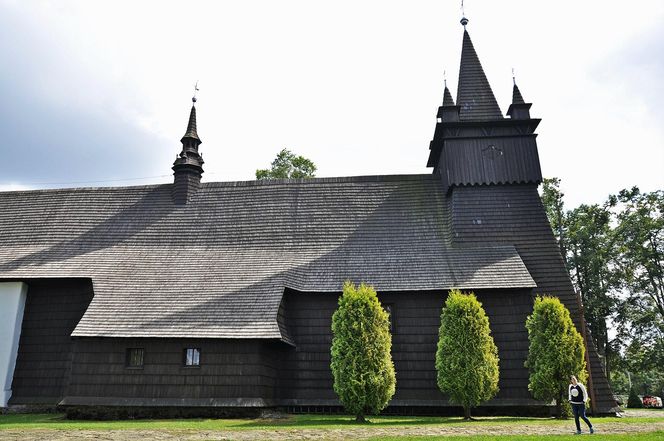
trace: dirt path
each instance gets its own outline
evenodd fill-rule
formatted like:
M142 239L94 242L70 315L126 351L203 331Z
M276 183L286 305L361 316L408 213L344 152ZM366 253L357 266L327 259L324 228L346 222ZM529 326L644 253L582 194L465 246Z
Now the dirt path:
M104 441L226 441L234 440L243 441L267 440L272 441L298 440L302 441L359 440L380 436L406 436L464 435L565 434L571 434L574 430L573 419L564 423L547 425L539 424L512 424L508 425L470 424L462 426L447 427L443 426L371 427L332 429L292 429L228 431L124 430L82 430L78 431L68 430L8 430L0 431L0 438L4 441L67 441L71 440ZM612 422L603 423L599 418L595 423L596 433L626 433L664 431L664 421L643 424Z

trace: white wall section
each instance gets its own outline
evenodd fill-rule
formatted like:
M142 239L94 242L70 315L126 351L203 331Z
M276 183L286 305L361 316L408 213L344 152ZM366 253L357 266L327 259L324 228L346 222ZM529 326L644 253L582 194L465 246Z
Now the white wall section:
M12 393L11 389L16 362L23 317L28 286L22 282L4 282L0 284L0 380L2 383L2 391L0 395L0 407L6 407Z

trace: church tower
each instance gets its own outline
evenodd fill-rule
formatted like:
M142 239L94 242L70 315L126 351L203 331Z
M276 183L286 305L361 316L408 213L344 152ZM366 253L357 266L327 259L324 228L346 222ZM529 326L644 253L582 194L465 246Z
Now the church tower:
M468 21L465 17L462 21L464 28L456 106L453 101L446 85L443 103L438 112L438 118L433 139L430 144L430 152L427 167L434 167L433 173L440 174L445 191L455 186L521 183L540 183L542 179L534 131L541 120L530 118L529 112L530 104L524 103L518 88L514 86L515 99L508 112L509 119L503 117L466 28Z
M514 246L537 286L528 292L514 292L510 299L510 325L498 323L494 332L499 351L510 351L499 356L514 366L523 366L528 350L528 337L525 328L525 317L531 313L534 295L556 295L568 309L586 344L586 363L589 374L588 387L593 411L602 414L615 413L616 403L585 321L581 301L572 284L537 190L542 179L535 132L540 120L530 116L530 104L525 101L514 80L512 101L504 117L496 100L466 28L468 21L465 17L460 21L464 28L456 104L446 84L442 104L439 108L427 165L441 181L449 212L453 247L476 247L488 244ZM501 397L515 400L528 386L528 372L524 369L509 380L503 380L501 367ZM500 326L509 327L509 334L504 333Z

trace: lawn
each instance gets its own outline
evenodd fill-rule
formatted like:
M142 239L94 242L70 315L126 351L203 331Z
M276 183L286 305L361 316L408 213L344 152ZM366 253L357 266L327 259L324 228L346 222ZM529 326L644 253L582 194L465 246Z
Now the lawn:
M384 440L461 440L466 441L470 439L507 441L512 440L532 441L542 439L562 440L575 439L573 419L563 421L547 418L483 417L473 422L465 422L457 417L410 417L388 416L371 417L369 424L357 424L350 416L330 415L289 415L282 419L180 419L158 420L80 421L65 419L63 414L14 414L0 416L0 439L49 439L49 433L75 440L76 435L83 436L83 432L102 432L111 437L103 439L124 440L140 438L145 441L152 439L232 439L236 437L246 440L269 438L274 441L289 439L368 439L373 441ZM618 418L614 417L592 419L601 440L664 440L664 411L641 412L643 416Z
M536 441L544 439L554 441L578 441L579 437L573 434L567 435L543 435L515 435L479 436L475 435L469 436L450 436L398 437L380 437L370 438L366 441L436 441L440 440L449 441L469 441L473 440L490 441ZM597 440L622 441L646 441L664 440L664 432L644 432L646 433L628 434L597 434Z

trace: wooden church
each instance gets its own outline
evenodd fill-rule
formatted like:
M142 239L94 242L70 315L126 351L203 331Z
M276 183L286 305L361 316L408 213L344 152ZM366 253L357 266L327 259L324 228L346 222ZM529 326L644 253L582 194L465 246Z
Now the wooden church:
M174 184L105 188L85 188L0 192L0 379L4 382L0 405L58 405L72 409L113 408L224 411L276 408L310 411L338 409L330 367L331 321L344 280L373 284L391 315L397 386L389 411L415 413L442 413L452 405L437 388L434 361L441 308L451 287L474 291L488 314L500 359L500 393L484 406L490 411L508 413L540 409L549 404L534 400L528 390L526 317L532 310L534 295L556 294L569 309L586 342L590 375L589 390L596 413L611 413L616 404L584 321L579 298L573 289L536 188L542 181L535 132L538 125L515 83L506 118L497 103L465 27L456 102L446 86L427 162L434 172L426 174L201 183L203 164L193 105L180 152L173 166Z

